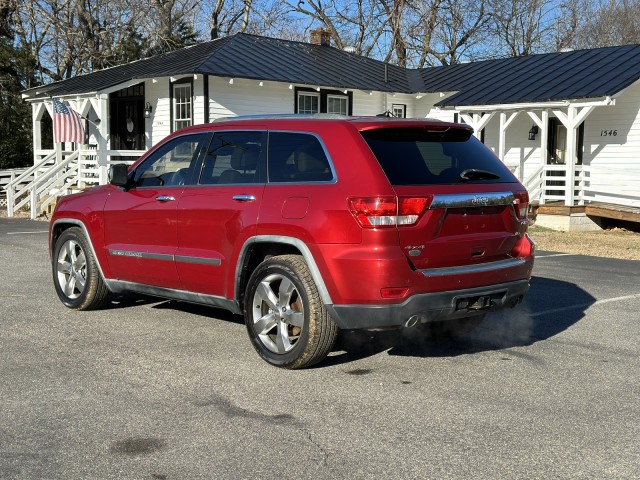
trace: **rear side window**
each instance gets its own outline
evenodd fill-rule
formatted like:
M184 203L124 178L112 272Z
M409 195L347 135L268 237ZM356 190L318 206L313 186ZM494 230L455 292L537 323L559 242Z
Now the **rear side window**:
M506 183L517 182L517 180L505 165L487 148L467 131L451 129L445 132L431 132L420 129L378 129L360 132L376 157L392 185L454 184L459 183Z
M324 182L333 180L333 175L329 161L319 140L313 135L302 133L278 132L269 132L268 161L268 182Z

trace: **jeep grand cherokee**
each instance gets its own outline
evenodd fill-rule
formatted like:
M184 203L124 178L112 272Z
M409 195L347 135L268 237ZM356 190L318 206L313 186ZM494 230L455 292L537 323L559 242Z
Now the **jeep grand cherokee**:
M289 116L235 119L179 130L157 145L130 167L113 165L109 184L60 199L50 226L50 246L54 283L58 296L68 308L86 310L104 307L112 294L128 291L220 307L244 316L250 340L262 359L286 369L310 366L324 359L333 347L338 330L402 327L459 335L479 324L485 313L519 304L530 285L534 247L527 235L528 193L509 170L473 136L469 126L430 120L363 118L313 118Z

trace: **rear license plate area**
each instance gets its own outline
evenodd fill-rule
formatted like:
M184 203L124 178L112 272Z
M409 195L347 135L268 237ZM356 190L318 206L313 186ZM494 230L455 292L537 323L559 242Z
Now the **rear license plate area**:
M455 311L474 311L487 310L502 305L505 292L491 292L493 293L482 295L477 295L458 297L455 300Z

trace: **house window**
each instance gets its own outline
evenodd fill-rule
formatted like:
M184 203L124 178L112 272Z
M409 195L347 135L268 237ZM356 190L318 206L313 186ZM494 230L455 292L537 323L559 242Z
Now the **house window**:
M319 90L306 87L296 87L294 97L294 113L303 114L328 113L346 115L352 115L353 107L353 93L349 91L333 90L329 90L321 89Z
M320 112L319 105L320 96L318 93L298 92L297 103L297 113L304 114L314 114Z
M401 118L406 118L406 105L402 104L393 104L392 107L392 113L394 117Z
M348 114L348 96L327 95L327 113L346 115Z
M189 126L193 125L192 110L192 87L190 83L173 84L173 131Z

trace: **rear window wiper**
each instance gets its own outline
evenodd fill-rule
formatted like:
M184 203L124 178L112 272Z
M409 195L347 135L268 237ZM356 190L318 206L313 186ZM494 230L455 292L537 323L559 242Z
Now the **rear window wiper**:
M466 169L461 172L458 177L460 181L485 180L491 180L500 179L500 176L492 172L484 170L474 169Z

